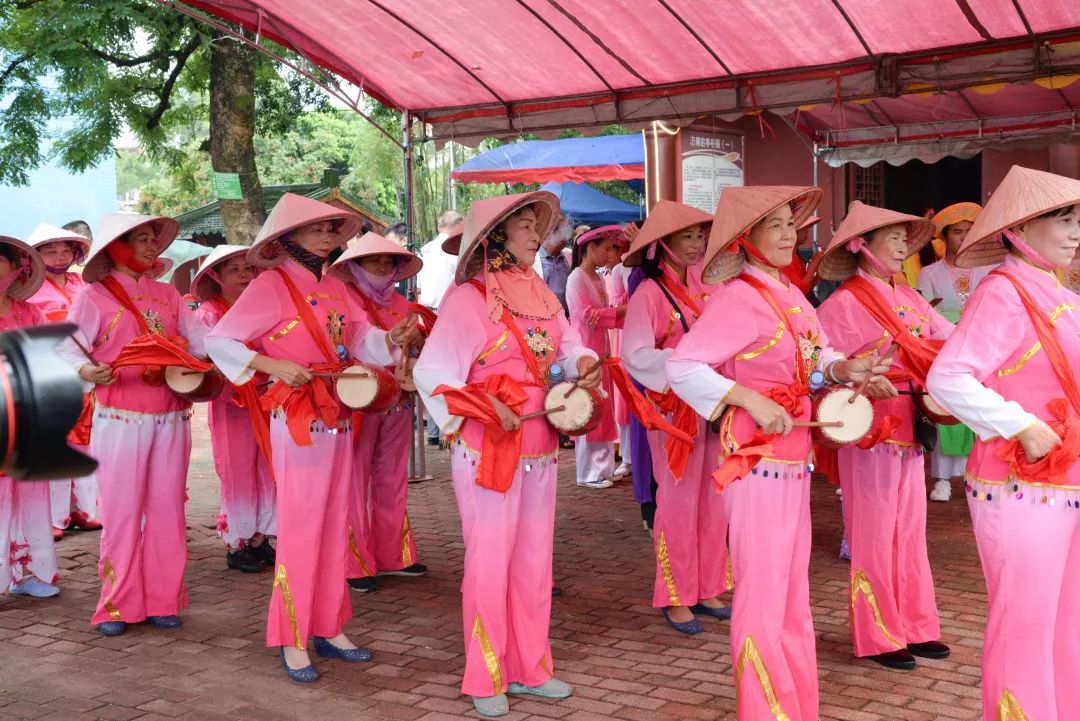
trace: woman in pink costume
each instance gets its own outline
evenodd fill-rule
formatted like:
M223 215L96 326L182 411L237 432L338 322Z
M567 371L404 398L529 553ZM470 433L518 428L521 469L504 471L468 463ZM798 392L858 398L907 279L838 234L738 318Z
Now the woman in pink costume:
M62 322L66 320L74 298L86 285L79 274L69 270L71 265L82 260L89 250L90 241L77 233L42 223L31 234L28 243L41 254L46 270L45 282L29 301L42 310L48 322ZM101 530L101 525L98 519L98 497L96 477L92 474L81 478L50 481L50 497L53 534L57 540L63 537L63 531L70 526L84 530ZM74 446L84 454L88 451L87 445L72 442Z
M1067 267L1080 244L1080 181L1014 165L997 188L967 235L956 259L963 268L1003 262L976 287L955 330L938 355L927 380L935 398L978 435L967 465L967 498L990 599L982 663L983 720L988 721L1070 721L1080 714L1080 501L1079 430L1080 397L1075 374L1080 353L1080 314L1076 295L1061 286L1053 271Z
M355 590L366 592L375 590L373 575L422 576L428 569L419 562L414 537L407 513L408 465L412 435L413 404L411 394L402 393L400 404L386 412L363 415L349 515L349 552L346 557L348 584ZM421 259L395 242L372 231L348 244L329 272L344 282L357 305L364 309L368 322L385 331L410 316L409 303L395 288L397 283L415 276L423 265Z
M653 606L661 609L667 622L680 632L696 635L704 630L695 613L727 620L731 612L717 599L727 588L727 523L723 513L720 494L716 493L711 478L720 449L719 436L709 429L709 424L668 388L664 365L676 346L702 314L714 287L701 281L702 266L711 216L701 210L663 199L654 206L623 260L627 268L642 267L645 277L627 307L623 341L622 363L632 377L644 386L667 420L694 438L692 444L683 443L659 429L648 433L657 488L653 533L656 561Z
M571 324L587 347L603 358L611 355L608 330L623 327L624 306L612 306L609 301L604 279L596 271L607 264L614 236L625 242L625 231L619 226L605 226L584 233L577 238L573 250L573 268L566 282L566 300ZM614 474L614 443L618 438L615 424L613 402L613 387L609 374L605 368L603 386L605 395L600 423L594 431L575 439L575 455L577 475L577 485L590 488L609 488Z
M954 328L915 289L891 281L906 260L930 240L935 226L926 219L854 202L832 239L819 265L819 277L844 283L818 309L819 317L835 348L856 359L872 352L884 353L897 342L897 361L890 377L904 394L874 402L876 426L870 437L839 450L838 463L845 520L851 551L849 610L855 655L894 669L913 669L916 656L939 659L949 656L949 648L939 642L940 631L932 578L926 547L926 495L923 450L916 437L914 393L924 389L926 374L941 342Z
M46 598L59 594L57 557L50 518L50 487L48 481L16 481L0 473L0 589L16 595ZM45 273L45 265L40 255L27 244L12 237L0 236L0 332L48 323L43 311L28 301L42 285Z
M466 550L462 587L466 665L461 692L472 697L476 710L484 716L504 716L510 711L506 693L561 698L571 695L571 686L553 677L553 661L548 637L552 583L552 553L559 435L541 416L524 420L520 416L541 410L549 385L590 370L579 382L586 387L598 387L602 373L594 367L595 353L584 346L565 318L559 301L532 269L535 254L558 214L558 199L549 192L536 192L475 201L466 220L456 279L458 287L445 298L438 320L413 371L422 399L444 432L457 439L452 448L451 468Z
M204 326L196 320L173 287L153 279L159 255L174 241L179 225L169 218L129 214L106 215L81 274L88 285L73 301L68 320L78 326L73 338L59 344L58 352L79 371L86 391L92 391L93 402L81 421L91 420L90 454L98 460L99 503L103 525L98 568L102 589L92 621L105 636L122 634L128 624L145 621L159 628L179 628L179 611L187 605L183 579L186 562L185 487L191 447L190 404L164 385L164 365L181 365L203 372L211 367L190 354L203 355ZM89 359L75 342L92 354Z
M413 320L402 321L386 333L371 326L341 280L322 274L327 255L354 235L361 224L356 214L289 192L281 197L259 232L247 256L249 262L264 269L208 335L207 347L217 367L237 386L264 372L274 384L263 396L263 407L271 411L269 439L277 496L278 545L266 636L267 647L279 647L283 665L290 678L298 682L314 682L319 676L307 653L309 638L318 655L348 661L368 661L369 651L355 646L342 630L351 613L345 575L348 527L348 508L355 458L351 413L339 402L327 375L340 372L357 358L379 366L393 363L399 345L411 341L416 332Z
M627 305L629 298L628 282L631 270L622 263L622 256L628 251L630 241L625 231L612 236L612 243L607 266L607 271L604 276L606 290L610 304L617 307ZM612 475L616 479L633 474L630 452L630 412L628 404L621 391L616 389L613 395L613 409L618 438L620 463ZM621 357L623 329L619 328L611 328L608 333L612 357Z
M266 422L259 418L254 423L250 412L263 413L258 401L258 386L265 383L265 377L256 377L240 388L227 383L219 396L210 402L208 419L215 466L221 485L221 506L218 518L218 532L226 545L227 567L245 572L256 572L275 564L275 552L268 537L276 535L275 492L274 480L264 453L259 448L255 429ZM189 293L200 304L194 314L210 331L234 304L258 274L258 269L247 261L248 245L219 245L207 256L192 279Z
M814 628L809 605L808 568L811 536L809 502L811 441L809 430L792 424L808 420L810 384L857 381L886 370L875 354L851 362L830 348L811 303L779 270L791 262L796 243L796 229L821 200L821 189L809 187L755 186L725 188L715 216L704 261L703 282L715 283L734 278L714 292L703 313L666 361L666 375L673 391L705 419L720 420L722 463L713 475L728 523L734 591L731 642L739 721L817 721L818 691ZM890 387L883 377L872 377L871 393L886 393Z
M946 206L931 219L937 230L934 243L941 242L945 247L945 254L943 258L923 268L919 274L918 290L932 305L936 299L935 309L951 322L956 323L964 306L977 285L993 268L989 265L976 268L962 268L956 265L956 255L967 233L981 210L981 206L970 201ZM931 454L931 473L934 483L928 500L947 503L951 497L951 479L964 475L968 455L974 441L974 434L962 424L938 425L938 442Z

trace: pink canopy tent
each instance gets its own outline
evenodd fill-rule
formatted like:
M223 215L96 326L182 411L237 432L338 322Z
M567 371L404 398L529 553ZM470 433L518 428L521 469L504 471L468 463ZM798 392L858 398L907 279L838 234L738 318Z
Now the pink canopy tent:
M1080 3L1070 0L796 0L705 2L698 0L458 0L448 3L416 0L186 0L158 0L184 10L197 8L289 47L372 96L428 124L435 140L474 143L487 136L514 137L527 132L549 137L566 128L594 128L613 123L639 127L655 119L684 124L706 113L729 120L766 110L785 118L813 139L829 162L885 157L900 147L939 143L939 150L963 152L983 142L1074 131L1080 88ZM762 116L762 133L777 118Z

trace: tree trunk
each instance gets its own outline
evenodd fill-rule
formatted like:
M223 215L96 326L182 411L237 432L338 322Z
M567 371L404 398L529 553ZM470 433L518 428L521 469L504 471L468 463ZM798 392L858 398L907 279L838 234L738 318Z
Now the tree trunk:
M238 173L243 196L243 200L220 200L226 243L250 245L266 217L266 213L256 163L253 139L255 120L255 83L256 61L255 50L218 33L211 45L210 86L210 153L213 170L220 172Z

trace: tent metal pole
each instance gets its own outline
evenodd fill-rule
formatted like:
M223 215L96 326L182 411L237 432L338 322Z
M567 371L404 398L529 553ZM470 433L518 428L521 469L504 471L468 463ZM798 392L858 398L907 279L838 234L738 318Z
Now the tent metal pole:
M402 135L404 195L405 205L404 222L406 226L406 246L418 252L415 236L414 211L414 177L413 172L414 152L411 129L413 118L412 113L406 110L402 114L401 125ZM426 465L424 420L425 414L418 397L414 396L414 404L413 442L410 449L409 470L409 483L432 480L432 476L427 473ZM415 300L416 288L416 278L409 278L408 289L410 300Z

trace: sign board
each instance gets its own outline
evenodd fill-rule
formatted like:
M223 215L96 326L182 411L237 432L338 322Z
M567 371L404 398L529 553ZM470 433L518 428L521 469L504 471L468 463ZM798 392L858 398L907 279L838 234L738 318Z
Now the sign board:
M224 200L242 200L243 196L240 181L239 173L230 173L211 171L210 176L211 184L214 196L219 199Z
M715 213L723 188L744 185L744 148L742 135L728 132L707 130L690 127L681 132L679 187L680 202L710 213Z

